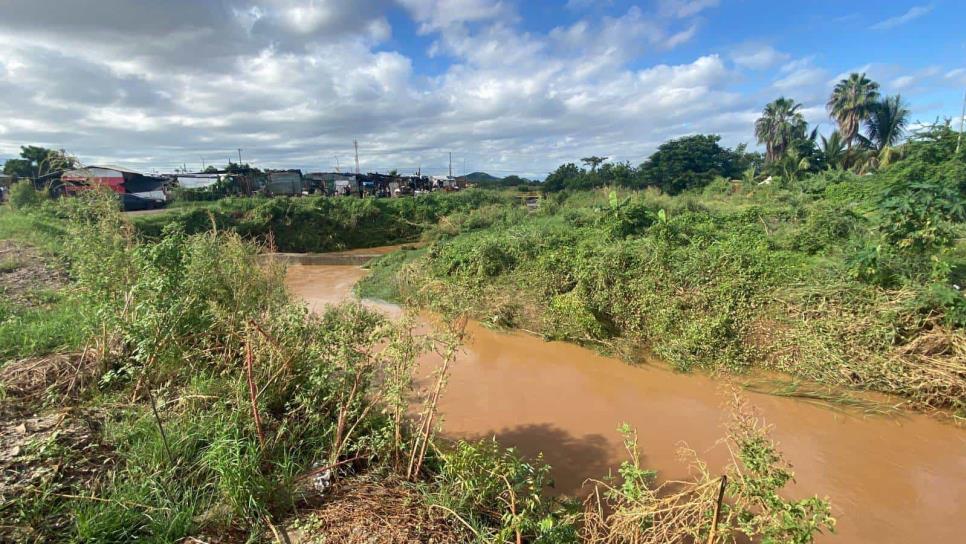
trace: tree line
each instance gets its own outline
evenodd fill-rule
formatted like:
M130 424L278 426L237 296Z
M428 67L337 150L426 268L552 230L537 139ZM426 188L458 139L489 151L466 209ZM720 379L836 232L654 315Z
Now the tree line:
M802 103L783 96L766 105L755 125L756 142L764 146L764 153L749 151L744 143L730 149L720 145L720 136L712 134L689 135L665 142L645 161L635 168L628 162L607 163L607 157L594 156L581 159L584 168L572 162L562 165L548 175L543 185L544 191L578 190L604 186L615 186L639 189L654 186L671 195L688 189L703 186L718 178L737 179L748 182L772 176L787 180L797 180L807 174L827 170L849 170L862 174L890 164L903 156L903 142L909 122L910 111L900 95L881 96L878 84L862 73L853 73L836 84L825 106L837 128L827 136L819 135L816 127L811 129L802 112Z

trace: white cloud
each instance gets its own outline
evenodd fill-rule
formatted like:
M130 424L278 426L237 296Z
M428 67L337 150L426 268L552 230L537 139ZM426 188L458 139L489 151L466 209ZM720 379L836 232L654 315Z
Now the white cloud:
M397 0L412 14L413 18L422 24L421 31L425 33L446 28L468 22L475 22L507 18L513 15L510 7L502 1L486 0Z
M763 104L782 92L801 100L818 116L827 90L828 72L809 58L794 60L769 46L757 44L659 64L657 54L693 39L703 22L693 17L714 2L668 2L652 12L633 7L615 17L588 16L546 32L522 31L509 0L399 0L434 47L441 70L430 75L418 72L421 60L393 49L384 0L334 1L225 0L200 7L194 0L172 0L162 9L152 0L101 0L83 8L51 0L8 0L0 26L0 151L5 157L25 143L67 148L86 162L128 163L136 167L169 170L182 164L223 163L238 148L259 167L286 166L318 170L351 163L352 139L359 139L362 169L417 168L433 173L444 171L448 150L473 169L541 176L563 162L593 153L638 163L665 139L699 131L721 133L726 145L752 140L752 122ZM771 70L753 76L775 83L748 93L746 87L750 70ZM966 73L937 73L932 77L952 81ZM894 71L884 81L918 73Z
M824 88L828 86L827 79L829 74L825 69L815 66L812 56L786 62L779 70L780 77L771 84L781 93L795 93L799 99L815 98L818 94L825 92Z
M966 68L959 68L948 71L945 75L945 79L958 85L966 85Z
M681 18L693 16L708 8L716 7L719 3L719 0L660 0L658 10L661 15Z
M766 45L760 45L748 44L738 48L732 52L731 57L732 61L737 65L741 67L757 70L762 70L770 68L788 60L791 56L786 53L781 52L770 46Z
M915 76L909 75L904 75L894 79L889 83L890 87L898 91L906 90L916 83L917 79Z
M873 24L870 28L873 30L889 30L901 26L930 13L933 9L932 4L922 5L913 6L903 14L885 19Z

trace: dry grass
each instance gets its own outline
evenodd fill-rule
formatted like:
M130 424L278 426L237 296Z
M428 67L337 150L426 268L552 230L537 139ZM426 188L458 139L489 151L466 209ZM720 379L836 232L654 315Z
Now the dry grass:
M732 419L726 439L722 441L729 450L731 460L721 476L712 475L693 449L685 447L680 448L681 459L689 468L690 478L682 481L669 481L657 486L642 485L624 476L620 483L595 482L594 493L586 500L581 534L582 542L589 544L735 543L740 542L811 542L815 533L834 528L835 520L830 517L828 504L816 498L793 502L777 494L793 476L789 467L768 437L770 428L750 406L734 392L732 404ZM636 440L628 450L633 460L638 458Z
M378 543L382 544L425 543L443 544L467 542L470 538L458 523L442 509L434 509L424 503L420 493L400 481L386 480L375 481L365 477L357 477L339 482L326 493L327 497L321 505L310 512L301 515L288 532L292 543L313 544L332 543L349 544Z
M922 316L909 309L916 294L912 290L851 292L844 288L822 292L813 292L800 288L787 290L776 302L775 321L761 321L760 327L752 327L754 342L767 367L823 383L864 389L904 396L919 407L963 409L966 405L966 333L943 326L939 315Z
M0 386L8 398L26 404L43 399L51 395L60 395L73 398L79 395L96 377L99 366L92 352L67 354L53 354L40 357L32 357L9 363L0 369Z
M607 510L613 506L602 499L600 490L613 491L608 485L598 482L594 493L585 503L584 525L582 531L582 541L588 544L660 544L675 542L697 542L706 534L720 485L719 480L712 480L704 476L698 480L686 482L668 482L635 501L629 501L608 514Z

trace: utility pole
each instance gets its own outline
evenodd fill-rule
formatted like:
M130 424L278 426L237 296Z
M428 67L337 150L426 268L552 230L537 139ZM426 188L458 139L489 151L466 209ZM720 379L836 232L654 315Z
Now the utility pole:
M336 173L341 173L341 171L338 157L336 155L335 159L337 164L336 165Z
M360 174L359 160L358 153L358 145L357 140L354 139L353 142L354 146L355 158L355 172L357 175Z
M452 178L452 154L453 153L449 152L449 170L448 177Z
M242 154L241 156L242 149L240 148L238 148L238 163L240 167L242 163Z
M966 122L966 92L964 92L964 96L963 105L960 122L960 129L957 141L956 154L959 154L964 130L964 122Z
M206 166L204 157L201 158L202 162L202 171L203 173L206 169Z

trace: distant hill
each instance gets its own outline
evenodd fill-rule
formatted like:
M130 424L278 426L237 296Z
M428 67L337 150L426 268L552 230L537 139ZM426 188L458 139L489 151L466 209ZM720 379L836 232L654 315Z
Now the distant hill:
M496 177L484 172L474 172L469 174L461 177L467 181L477 183L482 182L497 182L502 180L502 178Z

